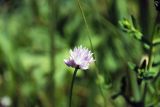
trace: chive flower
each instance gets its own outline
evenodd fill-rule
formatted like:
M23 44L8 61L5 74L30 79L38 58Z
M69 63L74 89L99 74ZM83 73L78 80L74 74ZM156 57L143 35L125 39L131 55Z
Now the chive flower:
M75 47L73 50L70 50L70 57L69 58L64 60L64 61L67 66L80 69L85 70L89 68L89 65L95 61L93 57L93 53L91 51L84 47L80 46L79 47Z

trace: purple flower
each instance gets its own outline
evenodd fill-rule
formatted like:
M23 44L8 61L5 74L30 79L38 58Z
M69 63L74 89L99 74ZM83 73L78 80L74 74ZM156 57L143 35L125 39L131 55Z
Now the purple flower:
M89 68L90 63L94 62L95 60L93 58L93 53L86 48L84 46L84 48L81 46L77 47L76 47L72 50L70 50L70 55L69 59L66 60L66 58L64 61L67 66L75 68L79 68L83 70L85 70Z

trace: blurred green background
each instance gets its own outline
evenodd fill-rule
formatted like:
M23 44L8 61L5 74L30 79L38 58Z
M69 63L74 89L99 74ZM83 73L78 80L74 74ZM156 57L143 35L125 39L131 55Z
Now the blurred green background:
M69 50L77 46L82 45L91 49L87 30L79 7L78 6L77 0L0 0L0 98L1 104L9 104L3 107L68 107L68 98L71 79L72 79L73 69L66 66L63 61L65 58L69 57ZM100 75L98 80L96 74L96 68L94 64L92 64L90 69L86 71L79 71L75 83L73 95L73 107L104 107L105 102L108 107L129 107L123 97L119 96L114 100L110 97L114 94L119 91L121 79L128 69L127 64L129 62L139 64L142 56L147 52L140 42L123 33L119 27L118 21L124 18L130 18L131 14L135 17L138 27L145 37L145 38L149 38L151 34L153 23L156 13L153 0L80 0L81 5L85 15L91 33L90 37L92 42ZM100 91L98 84L100 84L103 83L103 90ZM105 95L106 101L102 98L101 92Z

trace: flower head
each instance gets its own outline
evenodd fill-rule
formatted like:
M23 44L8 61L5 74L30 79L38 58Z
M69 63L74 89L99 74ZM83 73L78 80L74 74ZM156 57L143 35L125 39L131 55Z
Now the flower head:
M72 50L70 50L70 55L69 59L66 60L66 58L64 61L67 66L75 68L79 68L83 70L85 70L89 68L90 63L94 62L95 61L93 57L93 53L86 48L81 46L77 47L76 47Z

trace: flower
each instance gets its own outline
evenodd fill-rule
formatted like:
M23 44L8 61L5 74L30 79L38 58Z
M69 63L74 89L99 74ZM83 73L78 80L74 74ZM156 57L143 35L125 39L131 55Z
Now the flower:
M64 61L67 66L80 69L85 70L89 68L90 63L91 63L95 61L93 57L93 53L86 48L81 46L77 47L76 47L72 50L70 50L70 55L69 59L65 59Z

